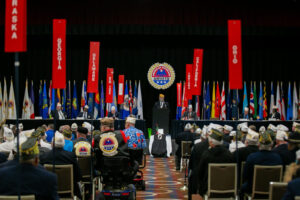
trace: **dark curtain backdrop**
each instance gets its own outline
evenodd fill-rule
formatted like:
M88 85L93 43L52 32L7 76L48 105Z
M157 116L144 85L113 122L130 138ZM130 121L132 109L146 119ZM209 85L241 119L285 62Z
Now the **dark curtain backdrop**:
M89 47L89 41L100 41L100 80L105 80L107 66L115 69L115 81L119 74L125 74L125 80L141 80L145 117L150 123L152 106L157 99L159 93L164 93L171 107L171 119L175 118L176 102L176 84L164 91L158 91L150 86L147 79L147 72L151 65L157 62L166 62L174 67L176 74L176 83L185 79L185 64L193 62L193 48L204 48L203 81L228 81L227 34L227 19L242 19L242 35L243 80L248 81L266 80L268 84L272 81L284 81L285 89L289 81L300 81L298 70L300 63L299 57L300 33L300 7L298 1L265 1L263 5L257 1L243 1L243 4L238 1L210 1L181 1L177 0L155 1L146 0L120 1L101 1L91 0L85 1L69 0L61 1L56 0L52 1L28 1L28 52L20 54L21 65L20 70L20 104L22 104L24 92L25 78L35 80L36 101L39 80L51 80L52 42L52 18L67 18L67 80L76 80L79 99L82 81L87 78ZM0 76L3 88L3 77L9 80L14 74L13 61L13 54L4 54L4 40L0 39L0 62L1 69ZM5 0L0 0L0 38L4 38L4 14Z

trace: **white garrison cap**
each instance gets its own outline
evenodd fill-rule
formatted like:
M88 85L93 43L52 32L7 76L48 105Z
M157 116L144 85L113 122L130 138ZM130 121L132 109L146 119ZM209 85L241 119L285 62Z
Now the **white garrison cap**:
M266 131L266 128L263 126L262 125L259 129L260 134L261 133Z
M255 131L251 130L253 129L248 129L248 132L246 136L246 140L256 142L259 140L259 134Z
M58 131L56 131L55 134L55 147L60 147L60 148L64 147L65 143L65 139L63 135L64 134L62 134Z
M272 124L269 124L267 128L267 129L271 130L275 132L277 132L277 127Z
M78 125L76 123L72 123L71 128L73 130L78 128Z
M296 158L299 159L300 159L300 148L297 152L296 150Z
M298 123L294 121L292 126L295 127L300 125L300 123Z
M136 122L136 118L132 117L127 117L126 120L127 123L135 124Z
M196 133L200 134L202 132L201 129L202 128L197 128L195 132Z
M285 131L279 130L278 130L276 134L276 140L285 141L285 139L289 138L288 137L287 133Z
M93 129L94 131L94 126L87 122L85 122L81 125L86 128L87 128L90 133Z
M184 129L187 130L191 130L192 126L190 123L188 123L186 124Z
M236 135L236 131L231 131L229 135L230 136L235 136Z
M233 130L233 127L228 125L225 125L224 128L225 130L229 131L229 132Z
M248 123L246 122L245 122L238 124L237 129L238 130L240 130L244 132L242 129L243 126L245 130L246 127L248 130ZM245 132L247 132L246 130Z
M285 126L281 124L280 124L278 125L277 126L277 130L285 131L285 132L289 131L288 127Z

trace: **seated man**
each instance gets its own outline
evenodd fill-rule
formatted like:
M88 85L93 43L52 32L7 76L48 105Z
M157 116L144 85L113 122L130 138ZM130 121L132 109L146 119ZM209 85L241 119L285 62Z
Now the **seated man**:
M4 127L4 141L6 142L0 143L0 152L7 154L9 154L14 147L14 135L11 129L10 129L6 127Z
M73 151L73 142L71 141L72 135L72 134L71 130L67 130L67 129L63 131L63 133L65 140L65 144L63 148L65 150L71 152Z
M77 142L84 141L88 141L87 137L88 131L88 129L84 127L78 127L77 132L77 139L73 140L73 144L74 146Z
M54 124L49 124L47 128L46 135L47 135L46 139L49 144L50 142L51 144L52 140L54 133Z
M65 144L65 140L63 135L59 132L57 131L55 134L55 141L52 142L53 149L51 151L47 152L40 157L40 162L42 165L47 164L53 164L54 161L56 165L64 165L71 164L73 165L74 185L74 192L77 197L81 197L81 194L77 183L80 182L81 178L82 178L81 175L77 160L74 152L69 152L64 150L63 148ZM52 152L55 151L55 154ZM55 159L53 156L55 155Z
M77 117L79 118L88 119L93 119L93 118L88 112L89 106L87 105L85 105L83 111L84 112L80 112Z
M234 137L233 138L229 146L229 150L231 153L235 152L237 148L241 148L246 146L245 145L241 140L242 140L242 132L238 130L239 131L232 131L230 134L230 136Z
M232 154L223 146L223 133L217 129L213 129L212 128L211 133L208 137L209 147L209 149L205 151L202 155L200 162L197 168L198 181L196 184L197 187L200 195L203 196L206 194L208 186L208 164L211 163L232 163L234 162Z
M60 103L57 103L56 110L52 110L51 113L52 118L58 120L66 119L66 113L62 111L62 107Z
M188 108L188 110L184 112L183 117L182 115L182 120L197 120L197 116L195 112L194 113L192 105L189 105Z
M269 115L269 119L276 120L280 120L281 118L281 116L279 112L278 113L278 108L275 104L272 109L272 113Z
M19 191L21 195L31 194L35 194L35 199L40 200L54 200L59 199L57 192L57 179L56 175L43 169L44 168L37 167L39 162L39 152L37 143L36 138L30 138L22 144L20 150L21 154L20 165L13 165L5 167L0 169L0 195L18 195Z
M241 190L241 196L242 198L244 193L251 193L252 189L252 185L254 169L254 165L281 165L283 164L281 159L279 155L278 154L271 151L273 144L273 140L272 142L271 136L268 132L264 132L260 134L259 141L259 151L251 154L247 158L244 170L243 178L245 182L242 187Z
M115 106L112 106L111 108L111 112L108 113L108 117L110 117L115 118L113 119L119 118L119 114L116 110Z

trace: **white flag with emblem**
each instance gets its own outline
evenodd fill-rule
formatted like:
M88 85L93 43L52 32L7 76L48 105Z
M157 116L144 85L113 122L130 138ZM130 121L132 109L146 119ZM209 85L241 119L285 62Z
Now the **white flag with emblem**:
M30 119L30 104L28 92L28 80L26 80L25 90L23 103L22 110L22 118L25 119Z

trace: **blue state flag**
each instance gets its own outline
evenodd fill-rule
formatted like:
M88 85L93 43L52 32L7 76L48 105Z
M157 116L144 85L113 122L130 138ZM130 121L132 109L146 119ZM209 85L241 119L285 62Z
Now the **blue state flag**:
M100 118L103 118L105 115L105 99L104 94L103 83L101 80L101 90L100 105Z
M248 108L248 102L247 91L246 82L244 82L244 88L243 103L243 108L242 112L244 115L244 110L247 106Z
M292 120L293 118L293 108L292 103L291 88L291 84L289 81L288 92L288 97L287 112L287 120Z
M76 86L76 82L74 81L73 89L73 93L72 106L71 118L74 119L77 117L78 113L79 106L78 105L77 90Z
M89 115L93 116L94 106L94 93L89 93L88 96L88 104L89 108L88 109L88 113Z
M48 119L48 108L47 95L46 86L46 82L44 82L43 92L42 95L43 99L42 110L42 115L43 119Z
M127 81L126 82L124 96L124 101L122 107L122 119L126 119L125 118L130 115L129 100L129 92L128 88Z
M68 86L66 90L66 110L67 118L70 119L71 117L71 86L70 86L71 84L69 80L68 85Z
M39 107L39 116L42 116L43 114L43 84L41 79L39 89L39 105L38 103Z
M260 81L260 86L259 101L259 120L263 120L263 104L264 106L263 99L263 93L262 84Z
M137 94L138 96L137 91L137 84L135 81L134 90L133 101L133 105L132 114L136 116L138 112L137 103Z
M205 100L206 104L205 115L205 119L210 119L211 111L211 105L210 92L209 81L207 84L206 91L206 95Z
M66 89L63 89L63 92L61 100L62 107L62 111L66 113Z

